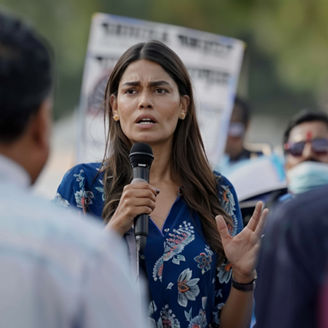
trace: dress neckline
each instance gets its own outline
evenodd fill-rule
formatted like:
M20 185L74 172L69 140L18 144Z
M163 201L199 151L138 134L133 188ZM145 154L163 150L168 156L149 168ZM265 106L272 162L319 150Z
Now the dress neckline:
M181 198L180 188L179 187L179 191L177 196L171 207L165 220L164 221L162 228L161 230L156 223L152 220L151 215L149 217L150 221L154 226L158 232L160 232L161 235L164 236L164 230L167 224L169 224L172 213L175 206Z

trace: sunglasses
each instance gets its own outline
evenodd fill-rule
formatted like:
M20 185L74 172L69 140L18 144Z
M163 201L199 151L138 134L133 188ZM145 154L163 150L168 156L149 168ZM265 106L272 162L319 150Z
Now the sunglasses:
M317 155L327 155L328 153L328 139L326 138L319 138L306 141L305 141L285 143L284 148L285 152L295 157L299 157L302 156L304 149L306 143L311 143L311 147L313 152Z

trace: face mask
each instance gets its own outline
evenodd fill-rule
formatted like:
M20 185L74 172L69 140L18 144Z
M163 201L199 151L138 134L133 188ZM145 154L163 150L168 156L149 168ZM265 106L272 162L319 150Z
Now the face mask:
M303 193L304 192L323 185L328 184L328 163L315 162L311 161L307 161L299 164L287 172L288 183L288 187L289 191L295 194Z

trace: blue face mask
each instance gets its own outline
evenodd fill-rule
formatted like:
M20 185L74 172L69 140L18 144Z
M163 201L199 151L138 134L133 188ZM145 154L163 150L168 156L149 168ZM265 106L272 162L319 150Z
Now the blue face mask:
M288 188L291 193L298 194L326 184L328 184L328 163L315 162L311 161L306 161L297 165L291 169L287 172L288 184Z

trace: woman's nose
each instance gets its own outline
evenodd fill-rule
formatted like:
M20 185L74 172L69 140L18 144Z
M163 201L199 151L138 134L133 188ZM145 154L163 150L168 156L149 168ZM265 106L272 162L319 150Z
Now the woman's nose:
M138 104L139 109L152 108L153 106L151 97L147 91L144 91L140 93L139 102L139 106Z

